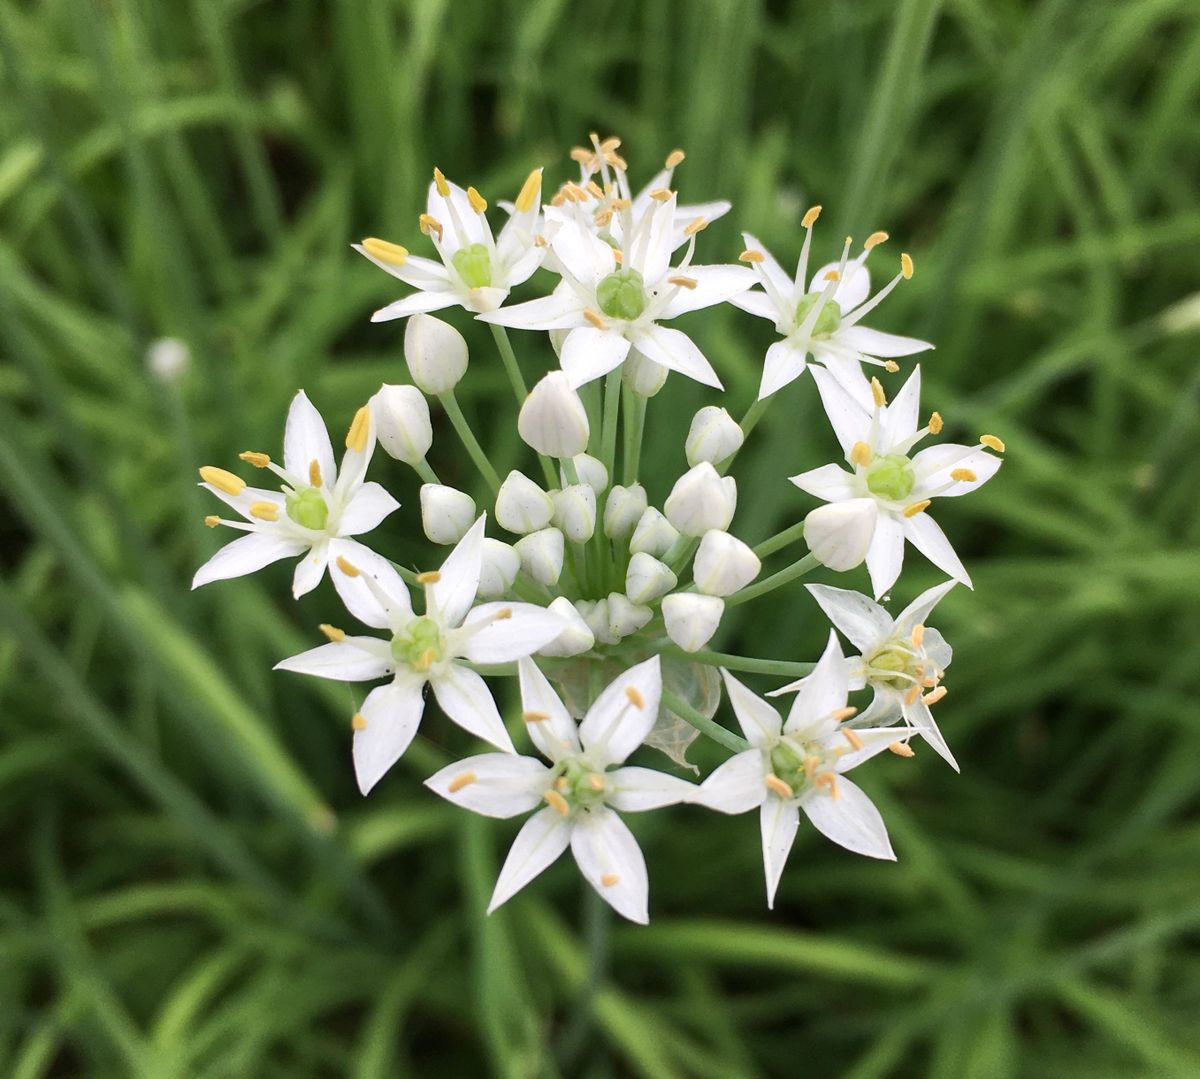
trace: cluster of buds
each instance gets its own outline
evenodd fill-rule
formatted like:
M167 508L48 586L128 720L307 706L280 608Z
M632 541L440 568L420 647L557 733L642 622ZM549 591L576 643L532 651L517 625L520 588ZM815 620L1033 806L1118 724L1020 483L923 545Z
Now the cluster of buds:
M681 150L635 195L616 138L571 151L581 173L543 202L541 168L532 171L494 233L485 197L435 171L419 226L435 258L374 237L354 247L414 291L374 314L374 321L403 320L407 383L383 385L352 419L339 469L323 420L301 391L288 412L282 466L260 450L241 453L241 461L276 477L278 488L254 488L225 468L201 468L202 484L239 516L205 520L244 532L196 572L195 585L250 573L282 558L296 558L294 595L311 591L327 571L348 615L374 634L321 625L326 642L277 664L281 669L348 682L378 682L352 715L354 769L364 795L384 777L416 736L429 686L444 716L495 750L460 759L426 781L432 791L466 809L498 818L530 813L502 869L491 906L499 906L569 848L585 878L622 916L648 919L648 881L643 855L621 815L684 803L730 814L759 809L768 903L772 905L802 812L819 832L851 851L878 858L895 857L880 813L845 773L883 751L909 758L918 737L958 768L930 708L941 699L952 650L927 620L937 602L968 573L928 511L935 498L967 494L995 475L1004 444L989 434L970 444L916 445L943 430L939 413L920 423L920 368L914 367L890 404L880 378L931 344L862 326L862 319L914 272L911 256L874 296L866 263L888 235L873 232L856 255L848 237L838 258L810 273L808 263L819 206L805 214L798 269L789 275L753 235L735 263L697 264L697 239L729 203L681 206L673 185ZM735 459L772 398L809 369L845 458L790 477L796 488L823 503L756 545L737 533ZM696 412L682 447L649 444L647 413L673 373L720 391L719 368L674 320L725 303L772 321L780 338L766 351L758 396L740 421L715 403ZM866 563L872 594L809 583L814 610L833 624L816 663L711 651L728 607L760 599L819 568L847 573ZM469 345L456 327L431 313L456 306L489 326L514 394L516 431L530 451L527 466L499 475L459 405L455 391L470 369ZM423 481L404 527L447 549L437 566L399 566L359 539L401 508L382 486L365 478L376 443ZM435 438L429 399L439 407L482 481L473 494L442 483L429 459ZM691 740L703 734L734 753L701 782L625 761L636 752L664 751L680 766ZM899 579L906 541L949 577L893 617L878 603ZM507 332L510 327L546 334L546 358L532 389ZM794 694L787 717L737 679L735 671L775 676L785 682L774 694ZM678 479L653 498L642 481L645 442L660 462L678 460ZM488 680L518 678L522 712L505 721ZM532 279L545 283L533 298L509 304L510 291ZM723 687L741 733L716 719ZM782 484L749 497L779 497L794 489ZM872 697L862 710L849 699L869 689ZM765 559L789 559L764 577ZM540 756L517 753L523 738ZM858 651L846 655L837 631Z

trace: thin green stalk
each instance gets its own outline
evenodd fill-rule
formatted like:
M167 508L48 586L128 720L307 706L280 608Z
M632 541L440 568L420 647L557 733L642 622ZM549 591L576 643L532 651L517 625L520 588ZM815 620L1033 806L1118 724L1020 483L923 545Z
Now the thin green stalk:
M794 678L807 676L814 667L814 663L760 659L732 654L703 650L692 652L687 652L673 644L660 648L660 654L671 656L693 662L745 672L775 675Z
M441 482L434 470L428 463L426 459L422 458L417 462L411 465L424 482L441 486Z
M746 412L739 424L744 438L747 439L765 412L773 397L768 398L756 400ZM718 472L722 475L727 474L741 449L732 454L718 466Z
M648 399L624 384L622 389L623 407L623 484L628 487L637 483L639 471L645 419Z
M789 545L802 537L804 532L804 522L801 521L777 533L753 548L754 554L761 559Z
M491 323L490 328L499 352L519 407L523 404L529 393L513 349L505 328Z
M471 429L463 413L453 390L449 391L439 395L439 399L466 450L494 494L499 490L501 480Z
M597 891L585 882L582 915L587 956L587 970L576 997L571 1018L562 1035L557 1056L564 1070L570 1072L584 1047L595 1020L594 1009L596 995L607 975L610 957L611 909Z
M602 460L606 467L610 478L615 474L616 447L620 396L622 384L620 366L608 374L605 385L602 445Z
M788 567L743 589L726 600L727 607L743 603L774 590L806 574L820 564L811 552Z
M703 734L734 752L741 752L749 747L748 742L702 714L685 701L669 691L663 690L661 698L662 703L671 711Z

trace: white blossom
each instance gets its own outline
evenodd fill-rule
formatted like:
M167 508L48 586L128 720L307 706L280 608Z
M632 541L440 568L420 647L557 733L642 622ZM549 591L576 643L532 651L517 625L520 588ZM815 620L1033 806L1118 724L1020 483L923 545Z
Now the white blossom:
M630 542L630 549L633 553L644 552L661 558L680 539L680 533L661 511L653 507L648 507L642 514L633 532Z
M521 408L518 417L518 431L522 439L537 452L556 458L573 458L585 450L590 432L586 411L581 401L564 373L560 371L547 374L535 386Z
M419 495L423 530L427 538L435 544L448 545L457 543L472 526L477 516L475 503L469 494L444 485L427 483L420 488Z
M715 465L730 457L740 449L744 441L744 435L738 423L733 420L726 409L715 406L706 406L698 411L693 418L685 444L685 453L689 465L694 466L703 460Z
M733 477L722 477L712 465L705 461L694 466L677 480L664 505L665 516L681 534L697 538L710 530L726 530L732 521L737 501L737 487Z
M426 393L436 396L453 390L465 374L468 367L469 356L467 343L457 329L432 315L421 313L410 318L405 330L404 349L406 364L416 386Z
M554 507L554 523L571 542L578 543L586 542L594 533L596 522L596 493L591 486L584 483L570 485L560 491L552 492L551 497Z
M677 575L662 562L647 553L635 553L631 558L627 569L625 581L626 595L633 604L648 604L670 592L677 585Z
M591 650L595 642L595 636L575 606L565 596L559 596L551 602L548 609L556 613L562 619L565 628L556 638L539 649L537 654L549 657L568 657L582 654Z
M628 540L633 534L636 527L647 509L647 497L645 489L639 484L634 484L628 487L615 484L609 492L605 506L603 526L606 536L615 540Z
M415 465L424 460L432 444L432 427L428 405L423 394L414 386L384 384L372 397L369 402L379 443L391 457L409 465Z
M512 470L501 485L497 494L495 506L495 519L504 529L521 536L549 526L554 512L554 506L550 496L535 482L517 470Z
M719 597L690 592L678 592L665 597L662 602L662 610L667 634L673 642L686 652L696 652L705 646L716 632L725 609L725 601Z
M709 530L702 538L693 561L693 576L697 589L703 593L715 596L729 596L745 587L754 580L761 568L761 561L747 544L726 532L718 530Z
M513 545L519 556L523 571L538 583L548 587L556 584L562 572L565 552L564 538L562 532L555 528L549 527L525 536Z
M508 594L513 586L521 567L520 555L511 545L492 538L485 538L482 545L481 572L478 593L482 599L498 599Z

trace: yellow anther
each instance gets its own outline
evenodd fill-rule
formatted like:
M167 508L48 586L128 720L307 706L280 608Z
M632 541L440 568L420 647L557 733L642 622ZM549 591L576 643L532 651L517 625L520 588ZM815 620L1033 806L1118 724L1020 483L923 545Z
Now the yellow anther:
M820 764L820 758L813 755L806 755L803 761L803 766L806 777L811 780L815 774L817 768Z
M694 278L683 275L676 275L668 278L668 283L691 290L694 290L698 285L698 281Z
M664 202L669 201L672 195L671 189L663 188L653 190L649 194L650 198L660 202Z
M889 239L889 233L882 231L876 231L869 236L864 243L864 250L870 250Z
M590 149L583 147L575 147L570 150L569 155L571 159L581 164L588 165L594 158L594 152Z
M857 466L866 466L870 462L872 455L870 447L866 442L861 441L857 441L852 448L850 456L850 462Z
M549 721L551 717L548 713L540 711L526 711L522 713L522 718L525 723L537 723Z
M477 776L475 772L471 771L466 771L455 776L447 786L447 792L453 794L477 781Z
M362 713L356 712L351 718L351 725L353 730L357 731L361 731L366 729L368 725L368 721Z
M547 789L543 794L543 798L551 808L561 816L565 817L570 813L570 808L569 804L562 794L555 790L551 789Z
M413 667L419 672L423 672L428 671L436 659L436 652L432 647L423 651Z
M440 583L441 578L441 573L438 571L426 571L416 575L416 583L423 586Z
M828 270L823 276L823 280L832 282L840 280L841 276L840 272L836 270Z
M569 181L563 185L563 190L569 200L575 202L582 202L587 200L588 196L587 192L574 181Z
M831 718L836 722L841 722L850 718L857 714L859 708L852 706L843 707L835 710L831 713Z
M562 206L566 200L561 191L555 193L550 200L550 205L557 207Z
M614 210L620 211L623 210L630 209L632 205L631 199L621 198L613 199L611 204Z
M921 694L921 685L913 685L906 693L904 699L905 704L910 706L914 704Z
M910 758L915 755L913 749L905 742L892 742L887 747L889 751L896 755L901 757Z
M346 636L345 631L337 627L330 624L322 623L317 627L327 638L331 642L337 643L345 640Z
M922 698L922 702L928 706L933 705L945 697L948 691L945 686L938 686Z
M1006 449L1005 443L997 437L988 433L979 437L981 444L998 452L1004 453Z
M589 787L594 791L599 792L604 790L605 784L603 777L596 773L590 773L587 779Z
M612 887L619 883L620 878L617 874L611 873L605 873L600 877L601 884L605 887Z
M608 163L614 168L621 172L626 172L628 167L625 159L614 153L606 153L605 157Z
M875 404L880 407L887 405L886 395L881 384L877 378L872 377L870 384Z
M623 263L623 252L619 249L613 248L613 254L614 260L618 266Z
M805 213L801 223L804 228L811 228L820 216L822 209L822 205L814 205Z
M338 555L336 559L336 564L341 571L347 576L354 578L360 576L360 571L342 555Z
M944 422L939 412L934 411L931 415L928 425L929 430L931 434L939 434L943 428Z
M471 186L467 188L467 197L472 209L478 214L482 214L488 209L488 204L475 187Z
M604 318L597 312L591 309L585 309L582 314L588 322L594 327L600 330L608 330L608 325Z
M825 786L829 788L829 793L834 800L840 799L840 791L837 784L837 776L831 772L822 772L814 777L813 781L814 785L818 787Z
M236 475L218 467L212 466L204 466L199 469L199 475L204 482L227 494L235 496L240 494L246 486L246 482Z
M970 469L962 468L958 468L951 471L951 479L960 482L975 482L978 478L976 473Z
M896 361L888 359L883 362L883 366L886 371L890 373L894 373L900 371L900 366Z
M270 463L271 459L267 454L254 451L246 451L239 454L239 459L257 468L266 468Z
M369 236L362 241L361 246L366 253L378 261L393 265L401 265L405 263L408 257L408 250L403 246L381 239Z
M863 749L864 743L862 739L856 731L850 728L844 728L841 732L853 750L857 751Z
M628 685L625 689L625 694L630 703L636 708L640 710L644 710L646 702L641 692L636 688Z
M445 177L439 168L434 167L433 172L434 181L437 192L443 198L450 196L450 189Z
M309 478L311 486L316 487L322 486L323 478L321 468L318 460L314 459L310 462L309 469Z
M564 776L560 776L553 782L553 788L561 793L566 794L570 788L570 781Z
M346 448L352 452L361 453L366 449L370 427L371 415L369 405L363 405L358 409L348 430L345 442Z
M925 511L932 502L927 499L913 503L903 510L903 516L911 518Z
M271 522L277 521L279 514L278 504L268 501L256 501L250 505L249 510L250 515L260 520Z
M594 213L594 222L598 228L604 228L610 223L614 215L611 207L606 207Z
M922 624L915 624L911 634L911 642L914 648L921 648L922 646L925 633L925 626Z
M421 213L418 218L420 230L424 234L429 235L436 232L440 242L444 231L441 222L427 213Z
M209 515L204 518L205 525L210 528L216 528L220 523L220 518L216 515Z
M761 251L751 249L747 249L739 255L739 261L750 263L762 263L765 257Z
M685 160L686 155L683 150L676 148L667 157L665 161L665 168L670 169L674 169Z
M622 145L622 140L618 137L614 136L610 136L599 143L599 150L606 155L611 154Z
M598 199L603 199L605 194L603 189L593 180L590 180L586 186L586 190L594 197Z
M914 271L913 261L910 255L904 253L900 255L901 270L902 276L907 280L912 278Z
M513 616L513 610L509 607L505 607L494 613L492 617L493 621L502 621L511 619Z
M774 774L768 774L764 780L765 786L774 793L783 798L789 798L794 797L794 791L791 786Z
M700 217L693 220L684 230L684 235L690 237L702 231L707 228L709 223L705 217Z

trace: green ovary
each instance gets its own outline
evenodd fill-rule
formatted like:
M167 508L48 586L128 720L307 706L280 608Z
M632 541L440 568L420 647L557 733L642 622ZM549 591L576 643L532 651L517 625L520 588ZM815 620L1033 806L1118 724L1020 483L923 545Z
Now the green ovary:
M804 766L803 759L794 749L785 744L780 744L773 749L770 755L771 769L775 776L786 784L797 795L809 782Z
M554 789L563 796L569 806L585 809L589 809L604 802L607 792L607 784L602 773L594 770L585 762L577 759L572 759L565 762L563 773L553 784Z
M877 674L873 674L874 679L897 689L906 689L914 683L906 676L914 661L913 655L909 652L896 648L891 648L880 652L870 658L868 665L876 672L881 671L887 671L896 672L897 677L893 678L882 677Z
M827 337L837 330L840 325L842 312L836 301L829 300L823 306L811 332L811 338L822 338ZM809 293L798 304L795 317L797 326L801 325L821 297L819 293Z
M328 521L329 509L324 497L317 488L305 488L286 496L286 513L295 522L305 528L317 531L325 531Z
M607 276L600 281L596 291L597 301L603 314L615 319L629 321L637 319L645 310L647 303L643 276L635 269L621 269Z
M892 501L902 501L910 495L915 484L915 478L909 459L902 455L889 455L878 459L872 463L867 473L866 481L869 491L878 497Z
M475 243L459 249L452 257L452 263L467 286L472 289L490 286L492 278L492 271L490 253L487 247L481 243Z
M404 635L395 637L391 645L392 654L398 665L407 666L418 672L427 671L431 666L444 658L445 651L439 627L431 618L421 617L414 620L407 628Z

